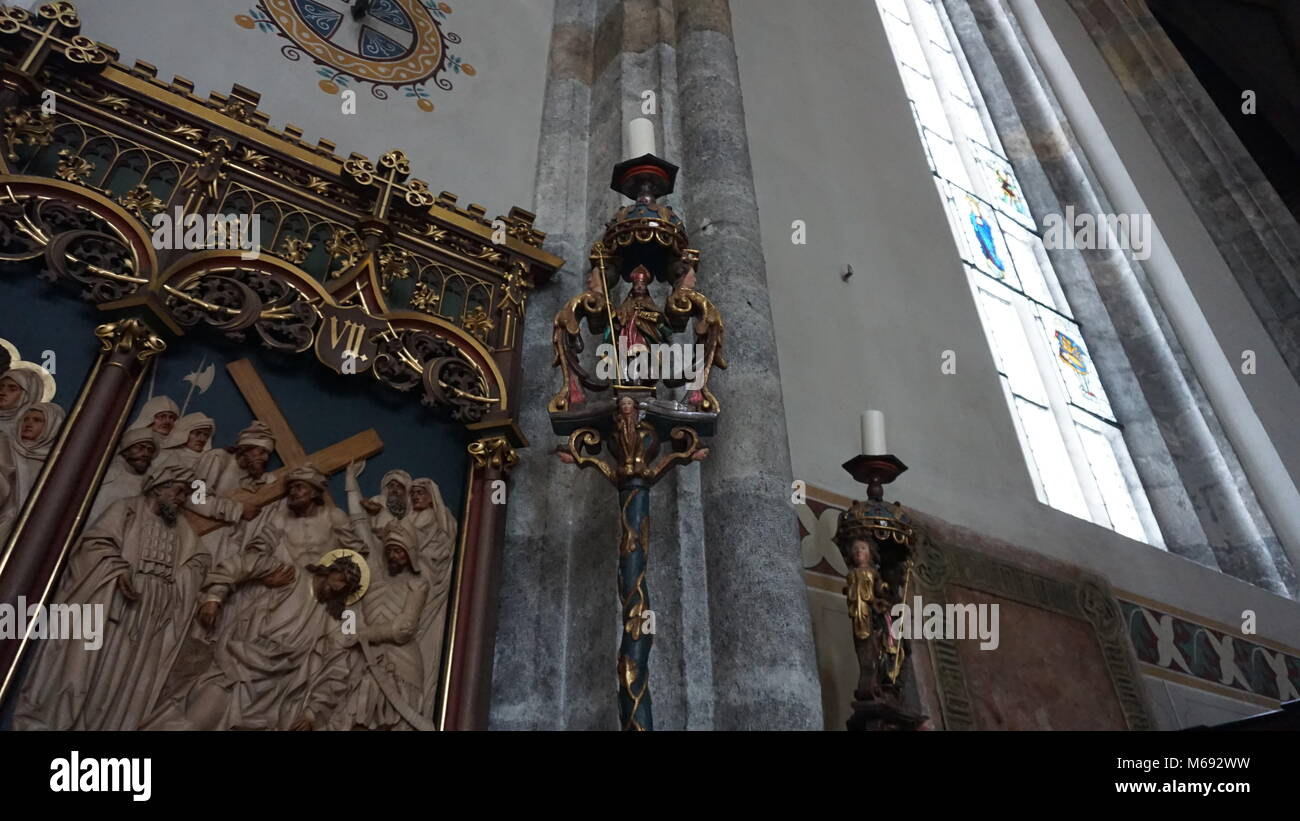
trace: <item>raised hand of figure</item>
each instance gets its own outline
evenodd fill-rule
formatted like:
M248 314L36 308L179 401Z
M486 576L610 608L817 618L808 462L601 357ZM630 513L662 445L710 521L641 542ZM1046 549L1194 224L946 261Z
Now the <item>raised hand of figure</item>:
M201 626L210 631L214 628L221 609L221 603L218 601L209 601L202 604L199 609L197 615L198 620Z
M367 461L363 459L361 460L355 460L349 463L345 472L345 478L350 482L355 482L364 470Z
M140 599L140 594L132 587L129 571L123 573L117 577L116 584L118 589L127 601L133 603Z
M296 572L294 567L288 564L282 564L260 579L261 583L268 588L277 588L282 587L292 582L296 576Z

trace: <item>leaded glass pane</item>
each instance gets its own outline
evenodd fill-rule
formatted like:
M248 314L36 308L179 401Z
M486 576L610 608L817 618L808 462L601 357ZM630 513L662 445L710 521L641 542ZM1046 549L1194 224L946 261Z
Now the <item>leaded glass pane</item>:
M999 370L1007 376L1013 392L1042 405L1048 405L1048 398L1018 312L1011 299L1016 298L1002 287L976 276L973 283L984 321L986 333L990 339Z
M940 191L953 215L952 223L956 225L958 243L963 259L984 273L998 280L1006 280L1016 288L1020 285L994 209L966 190L955 185L940 183Z
M1108 425L1075 409L1073 413L1077 431L1103 499L1113 529L1135 540L1147 541L1145 530L1134 504L1114 449L1117 443L1122 448L1122 441L1118 440L1118 433Z
M1032 231L1035 227L1035 223L1030 213L1014 171L1006 160L991 150L976 137L971 137L970 142L973 155L982 172L982 182L987 198L1000 209Z
M1044 273L1045 267L1050 267L1040 238L999 211L998 219L999 225L1003 230L1003 238L1012 258L1022 291L1033 299L1045 305L1059 309L1058 302L1048 284Z
M1052 353L1052 359L1072 404L1114 422L1114 416L1077 324L1049 310L1039 308L1038 315Z
M1026 433L1046 496L1050 506L1087 520L1092 519L1059 429L1051 411L1017 396L1015 400L1015 407Z

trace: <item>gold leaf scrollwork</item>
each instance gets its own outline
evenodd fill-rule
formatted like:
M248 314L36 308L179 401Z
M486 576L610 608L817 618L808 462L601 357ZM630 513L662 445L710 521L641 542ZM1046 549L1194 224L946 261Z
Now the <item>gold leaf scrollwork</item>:
M308 175L305 185L306 188L319 195L326 195L331 185L325 180L314 175Z
M288 236L283 239L278 254L287 261L299 265L305 261L314 244L296 237Z
M220 113L245 124L249 122L251 118L251 113L249 108L246 104L236 100L228 100L217 109Z
M356 156L344 161L344 171L357 182L362 185L369 185L374 181L376 169L373 163L364 157Z
M511 311L521 318L524 314L528 290L531 286L524 274L525 269L523 264L516 261L508 271L497 308L500 311Z
M490 468L509 471L518 463L518 456L515 450L504 436L493 436L473 442L467 448L476 468Z
M64 149L59 152L60 160L54 172L57 178L70 182L80 184L84 183L89 176L94 170L94 165L74 153L70 149Z
M411 262L411 254L404 249L390 246L379 251L379 262L381 289L383 293L389 294L392 279L408 279Z
M249 148L243 146L238 160L257 169L263 169L269 159L268 155L256 152Z
M364 245L358 236L350 229L340 227L333 230L325 248L333 260L337 258L341 260L337 268L333 269L331 276L337 277L356 263L364 249Z
M153 194L147 186L142 184L122 195L117 201L121 205L130 213L143 221L148 222L151 213L159 211L164 207L165 203Z
M70 39L64 50L64 55L70 62L88 65L105 65L108 61L108 54L100 44L89 38L78 34Z
M12 162L18 161L17 149L20 144L26 144L40 148L49 145L53 138L54 123L51 117L34 109L12 111L5 118L4 140L8 147L7 157Z
M94 334L101 341L101 350L105 352L116 351L120 353L130 354L143 363L164 351L167 347L165 342L152 331L146 323L137 318L129 318L97 326Z
M413 309L429 313L436 313L440 304L441 296L424 281L415 282L410 299L410 305Z
M482 341L486 341L488 333L494 328L495 324L480 304L464 320L465 329Z
M428 183L418 179L415 179L408 182L406 186L405 200L410 205L416 207L427 207L433 204L435 198L428 187Z
M410 170L410 163L406 154L399 149L394 149L381 156L380 161L380 166L394 170L399 174L409 174Z

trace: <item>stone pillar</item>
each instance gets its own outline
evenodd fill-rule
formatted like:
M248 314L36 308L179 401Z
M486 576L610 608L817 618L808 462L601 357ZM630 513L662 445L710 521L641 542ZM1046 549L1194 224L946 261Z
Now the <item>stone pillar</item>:
M57 577L90 509L93 493L103 476L142 383L148 360L166 348L164 342L140 319L129 318L96 327L95 333L103 349L65 422L43 470L0 557L0 602L15 604L21 595L30 604L46 604L56 588ZM26 641L15 639L0 641L0 702L14 687Z
M790 498L792 473L777 354L737 64L728 0L698 0L676 3L677 74L682 124L682 167L690 176L683 209L692 227L708 220L708 228L693 231L692 242L701 252L700 280L726 320L728 368L711 385L723 411L710 458L702 464L704 526L707 554L714 693L713 724L716 729L823 729L823 720L812 630L801 568L797 524Z
M604 223L625 200L608 188L610 170L622 157L622 124L642 115L642 91L656 94L655 121L661 156L682 166L675 195L664 200L683 216L695 237L705 212L694 212L690 192L695 180L708 180L714 165L698 167L683 139L687 125L679 89L681 23L672 0L556 0L534 209L538 228L547 232L548 249L568 262L552 284L532 295L524 328L520 426L534 446L513 475L501 588L490 727L507 729L616 729L618 716L613 666L621 630L616 583L617 497L599 475L545 457L555 440L544 405L559 385L551 367L550 320L586 278L589 245L602 234ZM811 630L799 571L796 522L788 504L790 471L766 292L762 296L760 361L737 364L754 345L749 322L727 316L729 328L742 321L741 347L730 347L732 368L716 377L719 387L737 379L718 437L732 456L749 448L747 404L769 417L758 438L772 434L780 447L771 474L757 477L763 488L780 488L744 526L717 519L713 537L708 536L699 464L679 467L656 486L650 506L654 526L647 569L658 625L651 676L656 728L821 727ZM737 545L771 543L771 532L789 532L788 561L751 555L743 570L731 570L729 557ZM731 463L727 471L744 477L734 498L718 491L720 502L737 509L755 500L742 485L752 477L748 464ZM724 288L709 271L723 259L722 251L700 272L711 296ZM756 212L750 184L751 233L737 239L757 250ZM719 724L716 709L733 699L732 717ZM769 386L751 396L747 384L762 374ZM733 603L722 613L712 600L718 589ZM724 682L713 676L719 662L731 671ZM762 275L762 258L741 276ZM745 306L745 298L732 294L724 303ZM714 48L711 37L696 38L702 48ZM727 40L734 87L735 57ZM735 135L744 147L744 124Z
M547 233L546 249L567 260L564 268L530 297L521 337L522 378L519 384L518 423L534 447L514 472L506 525L506 552L498 595L498 618L490 722L493 729L560 729L583 726L614 730L617 724L614 681L607 682L608 720L597 724L575 719L567 707L570 696L584 701L598 696L568 685L571 679L581 680L581 658L570 660L570 645L577 656L584 651L603 669L615 652L616 642L585 647L581 624L597 616L587 590L595 585L590 581L575 591L572 576L583 528L616 528L616 520L596 503L609 487L591 472L562 471L566 466L548 454L553 439L545 402L556 387L551 362L550 330L552 318L584 275L590 229L587 215L589 130L595 0L556 0L538 156L535 200L536 226ZM582 557L597 556L607 546L598 541L581 544ZM610 623L617 621L617 611L609 610Z

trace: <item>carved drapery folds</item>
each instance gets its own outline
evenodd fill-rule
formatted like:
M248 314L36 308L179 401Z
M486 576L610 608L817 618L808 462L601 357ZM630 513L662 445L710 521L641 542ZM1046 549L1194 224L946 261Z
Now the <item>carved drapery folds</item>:
M120 65L112 49L82 37L72 4L59 2L32 11L0 6L0 54L5 74L0 166L0 263L30 261L42 267L44 278L75 288L82 297L107 309L145 305L176 333L200 327L288 352L315 350L327 364L378 344L379 355L359 369L394 389L422 388L424 403L448 410L457 421L474 422L491 413L505 413L505 376L516 351L527 290L548 278L561 261L539 249L544 235L532 228L532 214L516 208L492 221L478 205L459 208L456 196L410 177L411 159L395 148L374 161L356 154L341 159L326 140L309 146L294 125L272 130L256 93L240 86L203 100L183 77L164 84L150 64ZM337 313L355 306L365 311L365 339L339 329ZM357 349L323 356L322 333ZM54 109L42 105L45 90L53 93ZM35 84L9 81L16 70Z

